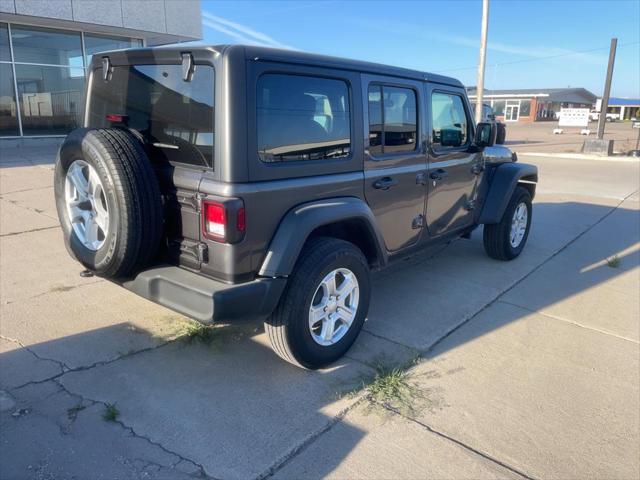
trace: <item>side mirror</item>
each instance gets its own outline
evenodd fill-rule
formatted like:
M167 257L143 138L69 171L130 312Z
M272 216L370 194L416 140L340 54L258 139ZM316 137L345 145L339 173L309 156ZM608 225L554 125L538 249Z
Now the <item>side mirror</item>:
M476 126L475 141L476 146L481 147L487 147L492 146L496 143L497 129L495 123L481 122Z

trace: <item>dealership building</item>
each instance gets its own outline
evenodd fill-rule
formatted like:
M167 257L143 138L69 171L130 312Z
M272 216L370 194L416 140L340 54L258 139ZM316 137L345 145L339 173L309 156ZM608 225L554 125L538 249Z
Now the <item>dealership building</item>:
M619 119L622 120L640 119L640 98L630 98L610 97L608 104L607 113L612 113L617 114ZM601 99L598 99L596 103L596 110L600 110Z
M561 108L593 108L597 98L594 94L583 88L553 88L549 89L525 89L503 90L485 90L483 96L483 103L491 105L497 117L505 122L529 122L555 119ZM471 87L466 90L470 100L473 104L478 96L476 87Z
M93 54L107 50L198 40L202 38L200 0L0 0L0 141L7 143L36 143L34 139L61 138L71 130L81 125L84 105L84 91L88 65Z

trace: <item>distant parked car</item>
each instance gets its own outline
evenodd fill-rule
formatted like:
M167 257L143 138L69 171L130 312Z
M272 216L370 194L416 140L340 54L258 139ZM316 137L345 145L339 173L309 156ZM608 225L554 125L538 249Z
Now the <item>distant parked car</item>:
M619 120L619 114L615 113L606 113L606 121L609 122L615 122L613 121ZM590 122L591 121L598 121L599 119L600 112L596 111L597 110L592 110L589 115Z

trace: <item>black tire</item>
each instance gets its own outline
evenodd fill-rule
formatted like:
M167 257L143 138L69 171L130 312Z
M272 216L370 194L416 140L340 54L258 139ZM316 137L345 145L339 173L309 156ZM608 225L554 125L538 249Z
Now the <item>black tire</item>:
M66 247L70 254L87 268L100 276L114 278L129 276L150 262L157 252L162 238L163 224L162 202L157 179L141 142L131 133L123 129L112 128L108 129L78 129L70 133L61 147L56 164L54 182L56 205ZM72 163L80 158L94 168L101 182L109 214L109 227L102 246L96 250L89 249L80 241L71 224L65 200L65 184L67 171Z
M346 241L333 238L319 237L309 241L302 252L277 308L265 323L265 328L274 352L283 359L295 365L310 369L320 368L334 362L347 352L359 334L368 312L371 286L369 265L362 252L354 245ZM355 274L359 289L359 300L356 315L349 329L339 341L329 346L323 346L315 342L308 326L309 310L318 286L324 277L337 268L346 268Z
M496 141L494 142L498 145L502 145L505 143L506 139L506 125L502 123L498 123L496 124L497 128Z
M496 224L489 224L484 226L483 239L486 253L492 258L505 261L511 260L517 257L522 251L526 243L530 229L532 217L532 205L530 193L525 188L518 186L515 190L500 222ZM523 202L527 208L527 220L526 229L523 237L519 244L515 247L511 246L510 238L511 224L515 210Z

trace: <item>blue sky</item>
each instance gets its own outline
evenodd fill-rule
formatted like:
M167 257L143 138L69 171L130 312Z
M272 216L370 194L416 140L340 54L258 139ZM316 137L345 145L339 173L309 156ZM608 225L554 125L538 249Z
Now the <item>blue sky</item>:
M293 48L305 51L378 62L455 76L467 85L475 85L480 31L481 0L421 1L256 1L240 0L234 1L202 0L204 42L209 43L248 43ZM584 87L599 95L603 88L610 38L618 37L618 48L611 96L640 97L640 0L620 1L533 1L491 0L485 88L517 88Z

